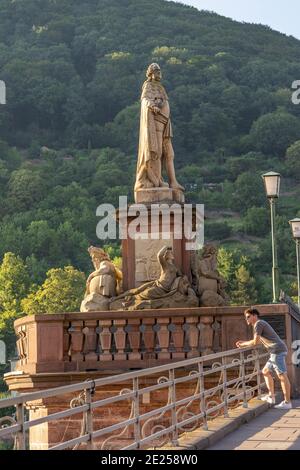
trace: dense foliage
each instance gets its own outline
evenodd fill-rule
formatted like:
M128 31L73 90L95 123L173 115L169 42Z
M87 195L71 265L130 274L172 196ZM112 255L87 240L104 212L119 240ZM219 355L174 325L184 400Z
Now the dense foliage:
M222 252L223 271L228 270L234 302L265 302L271 299L271 255L268 213L260 174L271 169L282 172L284 179L278 217L280 266L282 274L281 286L287 290L295 279L295 253L287 221L298 214L300 167L300 107L291 103L291 83L300 78L300 42L262 26L241 24L208 12L161 0L0 0L0 78L7 84L7 105L0 107L0 258L3 262L0 271L0 337L11 330L11 321L23 311L32 313L35 308L58 309L59 301L50 302L46 290L62 278L67 293L74 293L74 285L78 286L77 305L82 292L81 273L91 269L87 248L90 243L99 244L96 235L96 207L103 202L117 204L119 195L132 195L138 137L139 97L147 65L154 60L160 63L171 103L178 180L187 187L187 200L207 204L207 239L220 241L226 250ZM112 256L119 256L118 245L111 247ZM64 266L74 266L74 271L66 273ZM72 298L72 309L77 300Z

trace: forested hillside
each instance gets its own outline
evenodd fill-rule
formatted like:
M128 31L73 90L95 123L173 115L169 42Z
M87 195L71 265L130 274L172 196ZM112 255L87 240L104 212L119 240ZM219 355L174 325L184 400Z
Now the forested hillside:
M7 105L0 107L0 262L0 335L15 316L35 310L56 308L44 292L58 285L57 277L62 277L66 287L63 295L71 295L72 287L81 294L85 281L76 270L88 272L91 266L87 248L90 243L100 244L95 235L96 222L95 209L102 202L117 204L119 195L132 194L138 137L139 97L147 65L153 61L160 62L171 105L178 180L187 187L187 199L191 202L205 203L207 212L206 239L219 241L223 248L220 254L221 269L230 283L234 302L265 302L271 300L271 249L269 233L269 214L260 174L272 169L283 174L283 193L278 205L279 255L282 277L281 286L293 295L292 284L295 280L295 253L287 220L300 214L299 200L300 160L300 107L291 103L291 83L300 78L300 42L263 26L238 23L208 12L200 12L193 8L160 0L0 0L0 77L7 85ZM50 268L75 267L48 273L46 285L42 286ZM120 256L118 246L109 248L113 256Z

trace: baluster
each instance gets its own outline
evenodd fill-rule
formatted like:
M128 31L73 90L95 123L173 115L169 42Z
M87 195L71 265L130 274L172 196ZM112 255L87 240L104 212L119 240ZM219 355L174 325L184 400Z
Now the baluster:
M127 356L125 352L126 342L126 333L124 329L126 325L126 320L113 320L113 328L115 328L114 333L114 339L116 347L116 352L114 355L114 359L117 360L126 360Z
M188 340L189 346L191 350L187 353L187 357L189 358L194 357L198 357L199 355L199 331L197 327L198 321L198 317L187 317L186 319L186 323L189 327L187 331Z
M184 317L173 317L175 318L171 318L172 332L171 330L172 337L176 351L172 353L172 359L184 359L185 357L185 352L183 351L184 347L184 332L183 327L184 321Z
M71 360L74 361L79 362L83 360L83 356L82 352L83 346L83 331L82 333L83 325L83 321L72 321L71 326L68 330L68 331L71 335L70 350L69 355L71 356Z
M100 356L100 361L108 361L112 360L112 354L110 353L112 338L112 334L110 330L111 324L112 326L112 321L110 320L100 320L99 322L100 330L99 328L100 334L99 334L102 351L102 352Z
M169 322L169 318L158 318L157 320L157 324L159 328L158 332L157 330L157 335L159 346L161 350L158 354L158 359L169 359L171 358L171 354L168 349L169 349L170 341L170 333L168 328Z
M145 347L145 352L143 352L143 359L153 359L155 358L155 354L154 350L155 346L155 333L153 329L153 327L155 323L155 319L153 318L143 318L142 320L142 324L140 328L141 333L142 331L142 336Z
M96 331L97 325L97 321L95 320L88 320L84 322L85 327L84 330L86 330L85 337L84 351L85 357L85 361L89 361L96 362L98 357L96 352L97 344L97 335Z
M214 351L212 350L213 344L213 328L212 330L213 317L207 316L200 318L200 325L197 326L200 330L200 350L202 354L203 355L207 355L212 353Z
M98 356L98 361L100 360L100 356L102 352L100 337L100 332L101 334L102 329L99 325L99 321L97 321L96 334L96 353Z
M220 322L215 319L215 320L212 326L213 332L214 332L213 337L213 351L216 353L221 351L222 350L221 345L221 322Z
M126 328L128 333L128 336L130 347L132 350L132 352L129 352L128 357L129 360L141 360L140 343L140 339L141 335L140 330L140 320L138 319L128 319L128 324Z
M84 326L82 330L83 335L83 346L82 350L83 356L83 360L85 360L85 357L88 351L87 338L89 330L89 328Z
M63 358L64 362L69 362L70 360L69 354L71 341L71 336L69 332L70 324L71 323L67 322L65 324L64 322L63 333Z

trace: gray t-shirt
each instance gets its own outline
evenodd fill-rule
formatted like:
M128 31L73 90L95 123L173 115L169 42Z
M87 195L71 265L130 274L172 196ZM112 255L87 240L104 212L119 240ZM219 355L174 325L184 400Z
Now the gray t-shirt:
M255 333L261 337L261 342L270 353L276 354L285 353L287 352L287 348L284 342L280 338L271 326L270 324L263 320L258 320L255 324L253 328Z

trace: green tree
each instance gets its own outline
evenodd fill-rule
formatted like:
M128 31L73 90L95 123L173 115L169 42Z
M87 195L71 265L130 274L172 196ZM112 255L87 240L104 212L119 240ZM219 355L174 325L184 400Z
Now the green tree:
M280 110L273 113L269 113L262 116L256 121L253 124L250 134L252 143L256 149L268 155L273 155L279 157L284 157L287 147L294 142L299 137L300 131L300 122L297 117L285 111Z
M71 266L68 266L63 269L52 269L47 272L47 277L44 283L34 292L28 295L22 302L22 309L27 315L72 312L78 311L84 294L85 282L85 275Z
M236 259L237 255L237 251L232 251L221 247L218 251L218 268L221 275L223 276L227 283L228 292L232 290L235 279L235 273L237 265L237 261Z
M243 305L256 302L257 298L257 293L255 287L255 281L250 272L251 259L241 254L239 250L235 249L233 250L222 248L221 247L218 252L218 268L220 273L225 279L227 283L226 292L228 293L231 303Z
M288 293L292 299L297 305L298 303L298 283L295 281L290 284Z
M0 307L1 311L11 311L20 312L21 301L26 295L29 289L30 283L30 279L26 265L21 258L10 252L5 254L0 269Z
M28 294L30 286L30 277L26 266L22 259L11 252L5 254L0 269L0 338L6 343L9 356L13 353L15 345L15 338L13 324L14 320L21 316L21 301Z
M230 237L231 233L231 229L230 225L226 222L211 222L205 225L205 235L206 239L215 240L223 240Z
M18 254L22 253L24 245L24 233L21 227L17 224L13 222L8 221L8 217L4 223L0 223L0 259L14 246L14 251Z
M260 207L265 201L265 196L263 186L260 175L256 173L252 172L245 172L238 176L237 180L234 184L234 191L232 195L231 206L234 209L240 211L244 213L250 208L254 206Z
M269 211L264 207L252 207L247 210L246 216L243 219L243 226L244 230L247 234L256 236L261 237L266 235L270 230Z
M41 200L46 190L47 186L47 182L42 180L42 179L38 173L31 171L27 169L20 169L13 172L9 181L8 186L9 191L8 195L11 201L11 205L14 210L22 210L31 208L34 204Z
M236 281L236 289L232 292L232 296L231 298L232 302L238 305L249 305L257 303L257 292L255 286L255 280L250 274L247 268L242 264L235 273Z
M292 144L287 150L285 159L286 165L290 175L294 177L299 183L300 179L300 140L298 140Z

